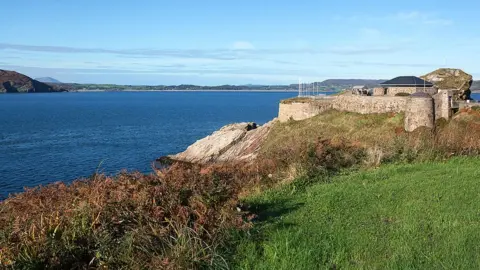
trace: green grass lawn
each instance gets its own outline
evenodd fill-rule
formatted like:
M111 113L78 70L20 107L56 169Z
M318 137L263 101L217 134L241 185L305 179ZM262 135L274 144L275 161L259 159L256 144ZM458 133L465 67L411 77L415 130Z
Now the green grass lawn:
M480 158L456 158L444 163L437 162L407 165L387 165L375 170L363 171L334 177L330 183L319 183L301 190L295 188L295 183L279 190L273 190L248 201L260 212L260 219L253 232L240 238L235 258L236 268L243 269L443 269L480 269Z

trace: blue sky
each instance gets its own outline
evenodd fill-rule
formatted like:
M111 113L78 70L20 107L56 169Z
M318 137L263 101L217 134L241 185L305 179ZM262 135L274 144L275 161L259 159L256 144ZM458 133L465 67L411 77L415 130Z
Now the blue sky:
M300 77L303 81L318 81L330 78L364 78L387 79L399 75L421 75L440 67L460 68L480 78L480 32L479 1L408 0L400 1L360 1L354 0L320 1L245 0L239 1L196 0L154 1L145 0L129 1L92 0L72 1L48 0L16 0L3 2L0 20L0 69L15 70L33 77L50 76L65 82L135 84L201 84L206 85L260 83L269 84L283 84L296 83Z

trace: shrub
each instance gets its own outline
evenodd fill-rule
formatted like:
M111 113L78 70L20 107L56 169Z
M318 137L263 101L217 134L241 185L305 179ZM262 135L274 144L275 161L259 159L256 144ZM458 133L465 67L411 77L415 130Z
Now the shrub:
M122 173L114 177L95 175L89 179L76 181L69 185L58 183L43 187L29 189L0 203L0 265L9 266L16 269L33 269L37 268L74 269L106 268L113 269L156 269L161 268L174 269L183 268L187 269L207 267L212 268L226 268L225 262L217 251L223 244L226 231L232 228L244 229L250 225L235 209L239 196L245 186L251 186L269 178L263 174L259 164L251 165L239 164L205 167L183 164L174 164L168 169L158 170L156 174L146 175L138 173Z
M405 93L401 92L394 95L397 96L410 96L410 94L409 93Z

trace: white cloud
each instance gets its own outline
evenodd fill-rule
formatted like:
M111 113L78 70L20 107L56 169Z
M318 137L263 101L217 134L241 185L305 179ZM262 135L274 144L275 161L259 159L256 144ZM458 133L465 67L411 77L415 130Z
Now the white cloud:
M390 17L398 21L402 21L406 22L417 23L428 25L448 26L453 24L453 21L449 19L441 18L436 15L429 13L423 13L416 11L412 11L408 12L400 12Z
M360 36L364 38L370 39L373 38L378 38L382 35L381 34L380 30L372 28L363 28L361 29L360 30Z
M420 12L416 11L413 11L409 12L399 12L396 14L395 14L394 18L401 20L409 20L416 19L422 17L422 14Z
M255 49L254 45L252 43L245 41L237 41L232 44L232 49L237 50L251 50Z
M454 24L452 20L442 19L429 19L424 21L425 24L434 25L441 25L446 26Z

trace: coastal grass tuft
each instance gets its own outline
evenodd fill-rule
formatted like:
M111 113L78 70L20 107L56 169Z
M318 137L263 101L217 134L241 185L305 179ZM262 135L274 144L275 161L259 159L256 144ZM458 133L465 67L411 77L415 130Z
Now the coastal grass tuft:
M313 98L309 97L294 97L292 98L286 99L281 101L282 104L302 103L309 103L313 101Z

